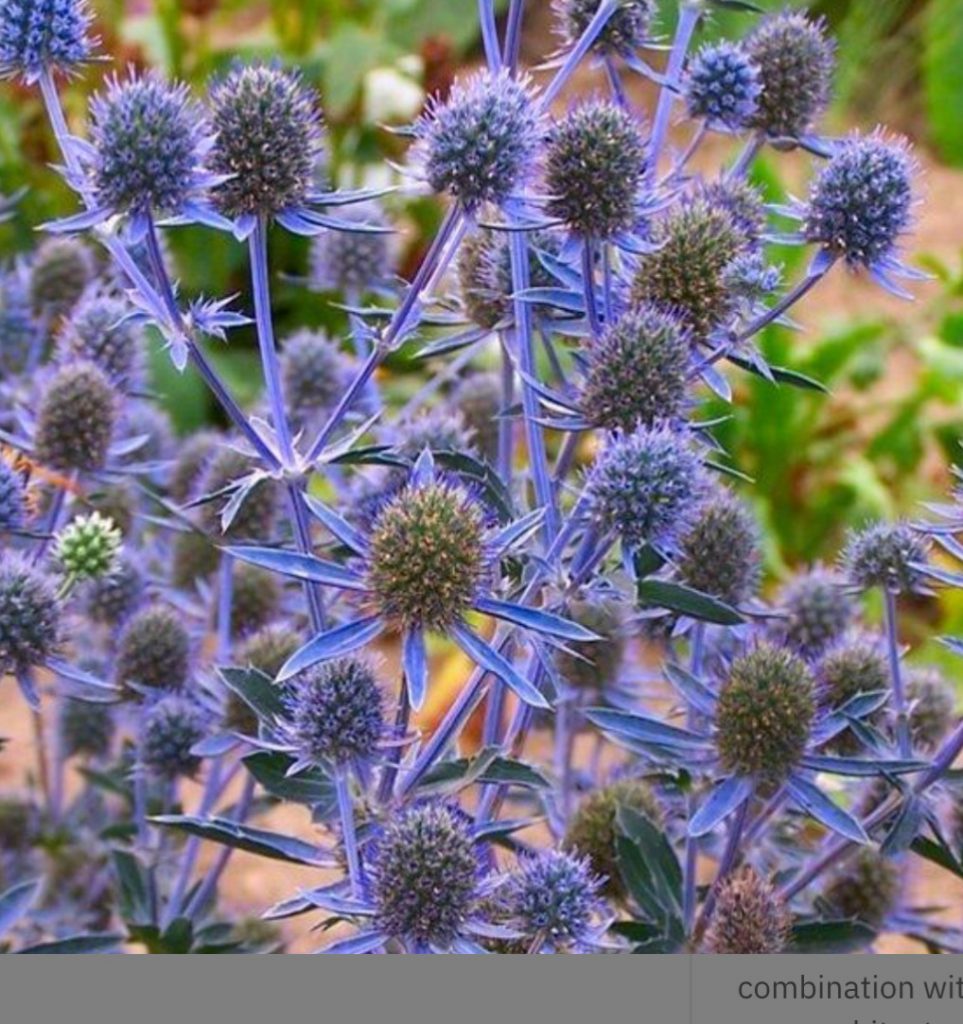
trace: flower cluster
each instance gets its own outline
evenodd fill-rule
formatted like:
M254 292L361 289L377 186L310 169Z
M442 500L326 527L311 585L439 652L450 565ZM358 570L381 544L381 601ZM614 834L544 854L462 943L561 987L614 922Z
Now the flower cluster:
M752 18L743 39L690 44L708 3L681 2L666 59L654 57L664 5L650 0L557 0L561 44L536 82L520 65L516 17L503 30L480 4L486 66L436 94L394 145L395 173L416 179L417 216L392 189L338 187L354 175L339 118L328 135L309 67L234 63L200 92L146 68L112 76L68 131L58 94L95 54L87 6L79 0L0 0L0 71L41 92L77 211L45 226L49 237L0 272L0 666L34 711L40 770L0 804L0 887L46 877L28 927L53 943L84 928L91 945L172 953L253 951L297 935L331 953L787 953L802 937L858 947L885 929L921 937L931 949L959 951L960 932L913 903L902 877L915 856L960 874L960 799L950 785L963 736L949 675L922 663L898 614L939 586L963 586L960 503L932 506L939 523L876 521L848 536L836 567L784 565L755 508L748 467L730 450L726 411L766 387L817 384L767 360L766 327L794 328L795 303L832 271L862 274L893 291L918 275L897 256L912 221L916 169L907 146L878 132L833 140L821 134L835 56L825 25L796 12ZM261 930L236 920L224 871L236 849L303 866L302 887L265 911ZM166 357L218 406L209 426L179 434L166 410ZM211 230L239 295L206 297L171 275L204 259ZM764 198L749 170L762 149L775 167L790 148L805 200L780 202L773 172ZM411 275L391 232L438 222ZM769 263L773 241L810 250L797 281ZM308 239L285 249L284 299L275 303L274 229ZM566 95L582 61L599 69L604 95ZM236 330L229 376L210 342ZM634 74L656 86L651 110L635 103ZM707 174L708 138L725 159ZM287 832L300 815L311 840Z

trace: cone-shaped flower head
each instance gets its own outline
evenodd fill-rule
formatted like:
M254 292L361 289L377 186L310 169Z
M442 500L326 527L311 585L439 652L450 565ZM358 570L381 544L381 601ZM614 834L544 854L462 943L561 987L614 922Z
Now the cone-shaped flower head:
M549 197L547 211L550 217L560 219L575 235L605 241L633 228L637 220L637 206L645 165L645 148L638 122L628 110L609 101L590 101L576 106L548 132L545 161L545 187Z
M516 189L537 155L540 141L540 120L536 113L527 81L511 77L506 71L495 73L483 72L455 83L447 100L433 105L418 123L417 130L424 152L425 176L435 192L448 194L471 212L486 203L500 204Z
M126 625L119 638L115 663L115 675L118 683L125 688L132 684L145 688L167 691L180 690L186 682L190 665L190 637L180 618L174 610L164 605L151 605L136 614Z
M36 314L48 317L54 320L69 313L78 302L96 275L96 267L92 253L85 243L76 238L55 236L46 239L39 245L31 261L29 286L31 305Z
M726 41L713 44L707 44L695 54L689 66L685 83L685 101L690 118L706 121L710 126L736 130L744 128L756 111L761 88L758 71L743 47Z
M650 31L657 7L655 0L623 0L610 18L593 45L595 51L604 55L630 56L649 41ZM600 7L602 0L555 0L555 7L563 36L568 44L575 44L584 33Z
M579 945L591 939L594 921L602 906L598 894L603 882L593 874L588 860L566 852L547 850L522 860L517 870L510 876L506 887L505 898L513 921L529 936L539 936L556 948Z
M200 765L200 758L191 751L206 735L207 725L206 716L196 703L179 695L169 695L163 697L150 707L147 712L143 728L142 744L144 764L157 775L171 779L183 776L192 776Z
M388 936L444 945L455 935L472 908L480 863L465 819L461 812L443 803L431 802L412 806L399 812L386 824L378 842L373 864L373 892L379 930Z
M0 676L23 672L32 667L42 664L47 657L55 653L60 634L61 611L52 584L44 574L14 554L0 555Z
M902 522L892 523L878 522L850 534L842 556L842 564L849 582L862 589L881 587L894 592L907 592L919 588L925 578L921 568L927 562L927 545L925 539L908 524Z
M62 471L96 471L102 469L106 463L118 411L116 394L102 370L90 362L79 361L65 364L53 375L41 393L34 441L36 459L45 466Z
M59 728L64 755L69 757L79 755L98 758L104 757L109 751L115 731L113 709L110 704L71 699L64 699L61 704Z
M789 940L791 919L789 910L770 884L762 878L750 866L743 866L727 877L719 888L716 905L705 940L705 949L714 954L765 955L783 953Z
M863 848L832 877L823 895L825 901L839 917L861 921L873 927L880 927L889 913L897 904L902 888L900 867L898 863L885 857L874 849Z
M782 782L797 765L807 746L816 709L813 679L804 661L787 650L763 643L734 661L720 693L716 718L717 744L723 768L732 773L755 778L765 784L775 786Z
M76 517L56 536L55 555L65 576L73 580L93 580L108 576L115 570L122 542L122 535L112 520L95 511L89 515Z
M44 71L71 74L91 58L95 43L90 31L93 18L87 0L0 0L0 76L18 75L28 82L36 81Z
M816 657L844 634L854 618L856 611L855 602L845 588L844 581L832 571L817 567L794 578L782 591L778 604L786 617L783 623L785 643L808 658Z

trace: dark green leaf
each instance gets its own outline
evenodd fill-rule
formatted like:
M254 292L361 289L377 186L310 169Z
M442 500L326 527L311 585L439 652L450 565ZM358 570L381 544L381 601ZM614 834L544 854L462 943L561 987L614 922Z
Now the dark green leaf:
M498 756L497 748L488 748L473 757L441 762L425 773L418 788L424 790L454 791L472 784L506 784L538 789L549 788L550 781L532 766L519 761Z
M152 823L166 827L174 828L210 841L272 859L293 863L317 866L327 866L331 861L318 847L295 838L239 824L228 820L216 818L205 819L183 815L163 815L149 819Z
M846 953L865 947L875 939L876 931L864 922L848 920L804 922L795 925L792 930L790 942L791 951L803 953Z
M677 583L661 580L640 580L637 586L638 601L643 606L668 609L693 618L722 625L736 625L745 621L740 613L726 604L710 596Z
M286 773L293 762L291 757L280 752L259 751L243 758L246 767L267 792L279 798L314 807L322 806L326 808L334 806L336 799L334 782L319 766L311 767L291 777L286 777Z
M919 835L912 843L910 847L916 854L950 872L958 877L963 879L963 865L960 860L941 838L936 840Z
M59 954L63 955L108 953L117 950L124 938L121 934L103 933L101 934L82 934L55 941L37 944L18 950L19 954L33 955L38 954Z
M119 885L118 908L121 916L128 925L133 924L146 925L152 921L152 912L147 871L134 854L120 850L114 850L112 858Z
M240 697L260 717L268 722L286 717L286 710L282 697L282 689L265 674L254 668L225 667L217 670L220 677L228 688Z

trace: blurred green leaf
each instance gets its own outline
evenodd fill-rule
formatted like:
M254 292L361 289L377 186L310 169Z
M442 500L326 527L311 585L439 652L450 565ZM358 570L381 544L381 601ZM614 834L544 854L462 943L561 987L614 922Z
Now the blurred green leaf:
M963 14L958 0L930 0L923 13L923 42L922 65L924 96L930 124L930 133L945 159L958 165L963 165L963 118L959 115L963 105L963 61L959 58L963 48Z

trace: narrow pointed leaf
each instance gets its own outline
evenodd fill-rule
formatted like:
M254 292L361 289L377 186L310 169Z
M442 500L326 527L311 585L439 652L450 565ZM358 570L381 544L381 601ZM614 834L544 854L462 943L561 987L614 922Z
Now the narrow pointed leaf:
M451 629L452 635L459 647L478 665L499 678L523 701L531 706L545 708L550 706L538 689L521 675L503 656L484 640L462 624L457 624Z
M538 632L563 639L581 642L588 642L600 640L599 636L583 626L555 614L539 609L527 607L508 602L484 598L476 601L475 606L479 611Z
M417 711L423 707L427 690L427 657L423 631L417 627L411 627L405 632L403 640L403 665L408 696L412 708Z
M751 779L734 776L717 785L703 805L699 809L689 822L688 832L690 836L699 837L708 833L720 822L749 799L754 792L754 785Z
M364 581L353 572L338 565L307 554L265 547L241 545L225 549L227 553L241 561L262 568L299 580L319 583L351 590L364 591L366 587Z
M633 741L669 747L697 750L707 749L711 744L708 738L688 730L665 723L660 720L636 713L601 707L588 708L584 713L589 720L604 732Z
M817 786L797 776L793 776L786 783L789 794L801 809L831 830L856 843L865 844L869 842L869 838L860 823L823 793Z
M668 609L699 620L729 626L741 624L744 620L743 616L734 608L710 596L677 583L654 579L643 579L637 585L637 596L639 603L645 606Z
M384 624L380 616L371 616L350 622L318 635L293 655L280 670L278 681L284 681L322 661L346 655L368 644L384 631Z

